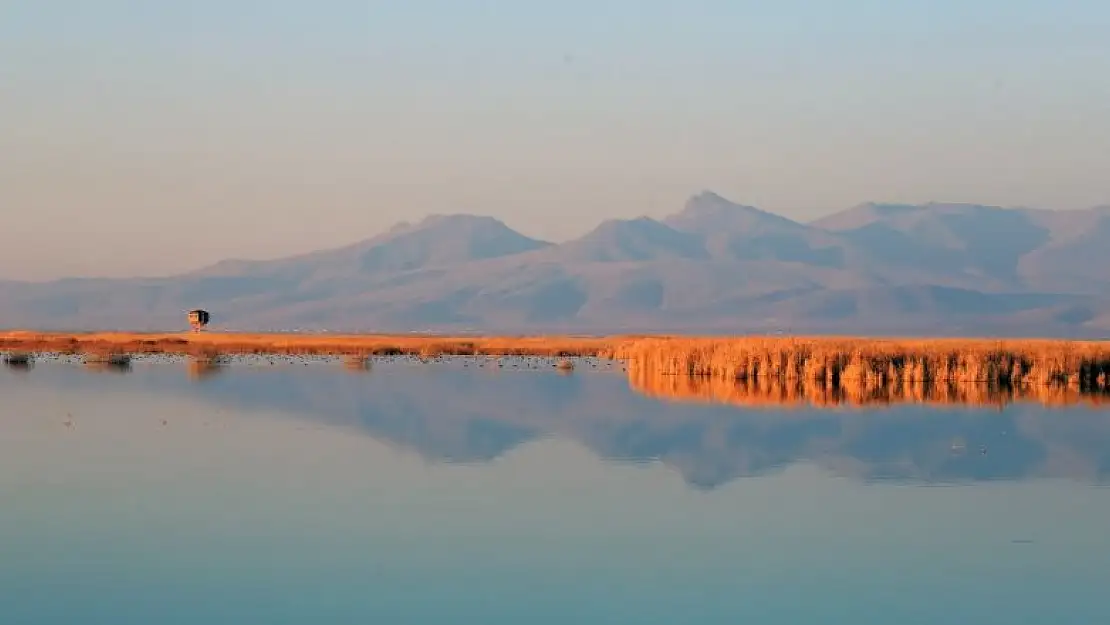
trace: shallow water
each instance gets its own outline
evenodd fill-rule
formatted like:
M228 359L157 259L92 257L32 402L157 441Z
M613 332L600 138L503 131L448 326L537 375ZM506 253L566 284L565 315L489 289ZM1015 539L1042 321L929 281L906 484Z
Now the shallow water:
M1050 410L1025 403L999 408L903 405L880 410L762 409L659 401L634 392L620 371L586 365L569 376L541 368L377 362L372 372L348 371L334 364L286 361L191 372L182 364L138 363L124 375L65 363L43 363L28 371L0 370L0 622L13 624L466 623L630 623L1081 624L1110 622L1105 530L1110 504L1110 417L1105 411L1081 406Z

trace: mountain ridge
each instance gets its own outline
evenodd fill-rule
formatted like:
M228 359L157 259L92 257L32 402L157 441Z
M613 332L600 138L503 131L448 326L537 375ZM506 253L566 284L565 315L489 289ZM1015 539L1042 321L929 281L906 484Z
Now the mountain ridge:
M1110 260L1110 209L1103 207L1065 211L935 202L921 205L867 202L806 223L740 204L707 190L692 195L679 210L662 218L607 219L579 237L558 244L529 237L493 217L453 213L430 215L415 223L401 222L379 234L345 246L271 260L226 260L188 272L159 278L71 279L40 283L0 282L0 326L49 327L61 329L173 329L181 326L181 311L200 306L214 312L213 326L241 329L420 330L592 331L618 329L664 331L782 331L939 333L1008 331L1019 334L1099 336L1110 329L1110 279L1100 271Z

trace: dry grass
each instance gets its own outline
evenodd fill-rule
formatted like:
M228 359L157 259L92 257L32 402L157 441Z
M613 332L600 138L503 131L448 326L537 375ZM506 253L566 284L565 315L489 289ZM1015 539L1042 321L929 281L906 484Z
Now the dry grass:
M9 332L0 334L0 350L17 350L31 352L56 352L74 354L117 352L137 354L158 353L199 356L206 354L263 354L369 356L414 355L428 358L445 355L541 356L562 358L592 356L612 351L614 339L605 338L547 337L453 337L431 336L234 334L212 333L151 334L125 333L62 333Z
M987 383L1003 387L1062 386L1084 390L1110 388L1110 343L1049 340L991 340L969 339L904 340L824 338L653 338L621 342L609 356L629 361L630 366L649 376L693 376L732 380L774 379L786 383L819 383L825 388L860 386L864 388L901 387L911 383L932 386L942 383L966 384Z

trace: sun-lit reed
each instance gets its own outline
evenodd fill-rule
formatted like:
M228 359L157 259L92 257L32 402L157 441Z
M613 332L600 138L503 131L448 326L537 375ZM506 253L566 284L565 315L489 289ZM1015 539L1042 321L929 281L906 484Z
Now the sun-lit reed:
M0 349L73 354L101 353L107 351L142 354L194 355L208 351L231 355L278 354L290 355L375 356L394 356L409 355L430 358L459 355L498 356L537 356L563 358L595 356L604 351L612 351L615 338L545 336L527 337L460 337L393 335L310 335L202 333L198 334L73 333L67 334L55 333L10 332L0 334Z
M1042 340L996 340L974 339L893 340L830 338L648 338L621 343L610 356L625 360L642 375L704 377L732 380L772 379L788 383L821 383L823 388L933 386L942 383L989 383L1005 387L1062 386L1084 390L1110 387L1110 343Z
M938 389L945 384L986 384L1004 388L1057 386L1084 391L1110 388L1110 342L1017 339L1011 340L963 339L884 339L817 337L581 337L559 336L505 337L390 335L172 334L97 333L65 334L11 332L0 335L0 349L24 353L53 352L88 355L157 353L190 355L196 358L219 358L234 354L327 355L346 357L348 363L376 357L409 355L427 361L444 356L536 356L563 359L595 356L625 360L630 372L648 376L705 377L730 381L776 380L789 386L801 383L823 389L925 388Z

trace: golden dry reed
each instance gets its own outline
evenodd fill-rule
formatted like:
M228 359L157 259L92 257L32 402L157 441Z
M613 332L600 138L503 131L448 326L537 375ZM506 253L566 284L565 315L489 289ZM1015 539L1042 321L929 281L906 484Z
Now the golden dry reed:
M968 384L985 383L1005 387L1062 386L1084 390L1110 388L1110 343L1050 340L996 340L974 339L894 340L836 338L675 338L661 337L627 341L618 345L610 356L630 362L629 366L647 376L691 376L733 380L773 379L787 383L818 383L823 387L899 388L908 385L934 386L940 383Z
M370 335L318 335L203 333L171 334L113 333L50 333L20 331L16 332L0 332L0 351L50 352L72 354L94 354L113 353L186 355L198 357L210 357L217 354L258 354L329 355L358 357L412 355L428 358L449 355L541 356L563 358L593 356L613 351L614 338L550 336L520 337L466 337Z
M1110 388L1110 342L1045 340L927 339L885 339L813 337L572 337L568 336L480 337L361 335L307 335L210 333L164 334L108 333L67 334L28 331L0 333L0 351L96 354L148 353L184 354L208 361L218 354L338 355L353 358L412 354L426 359L447 355L523 355L565 358L596 356L627 361L630 374L648 379L661 376L700 377L730 381L775 380L790 388L800 384L836 394L838 388L865 397L879 389L899 389L899 395L925 397L932 393L946 394L945 385L986 384L1001 388L1062 387L1085 392Z

